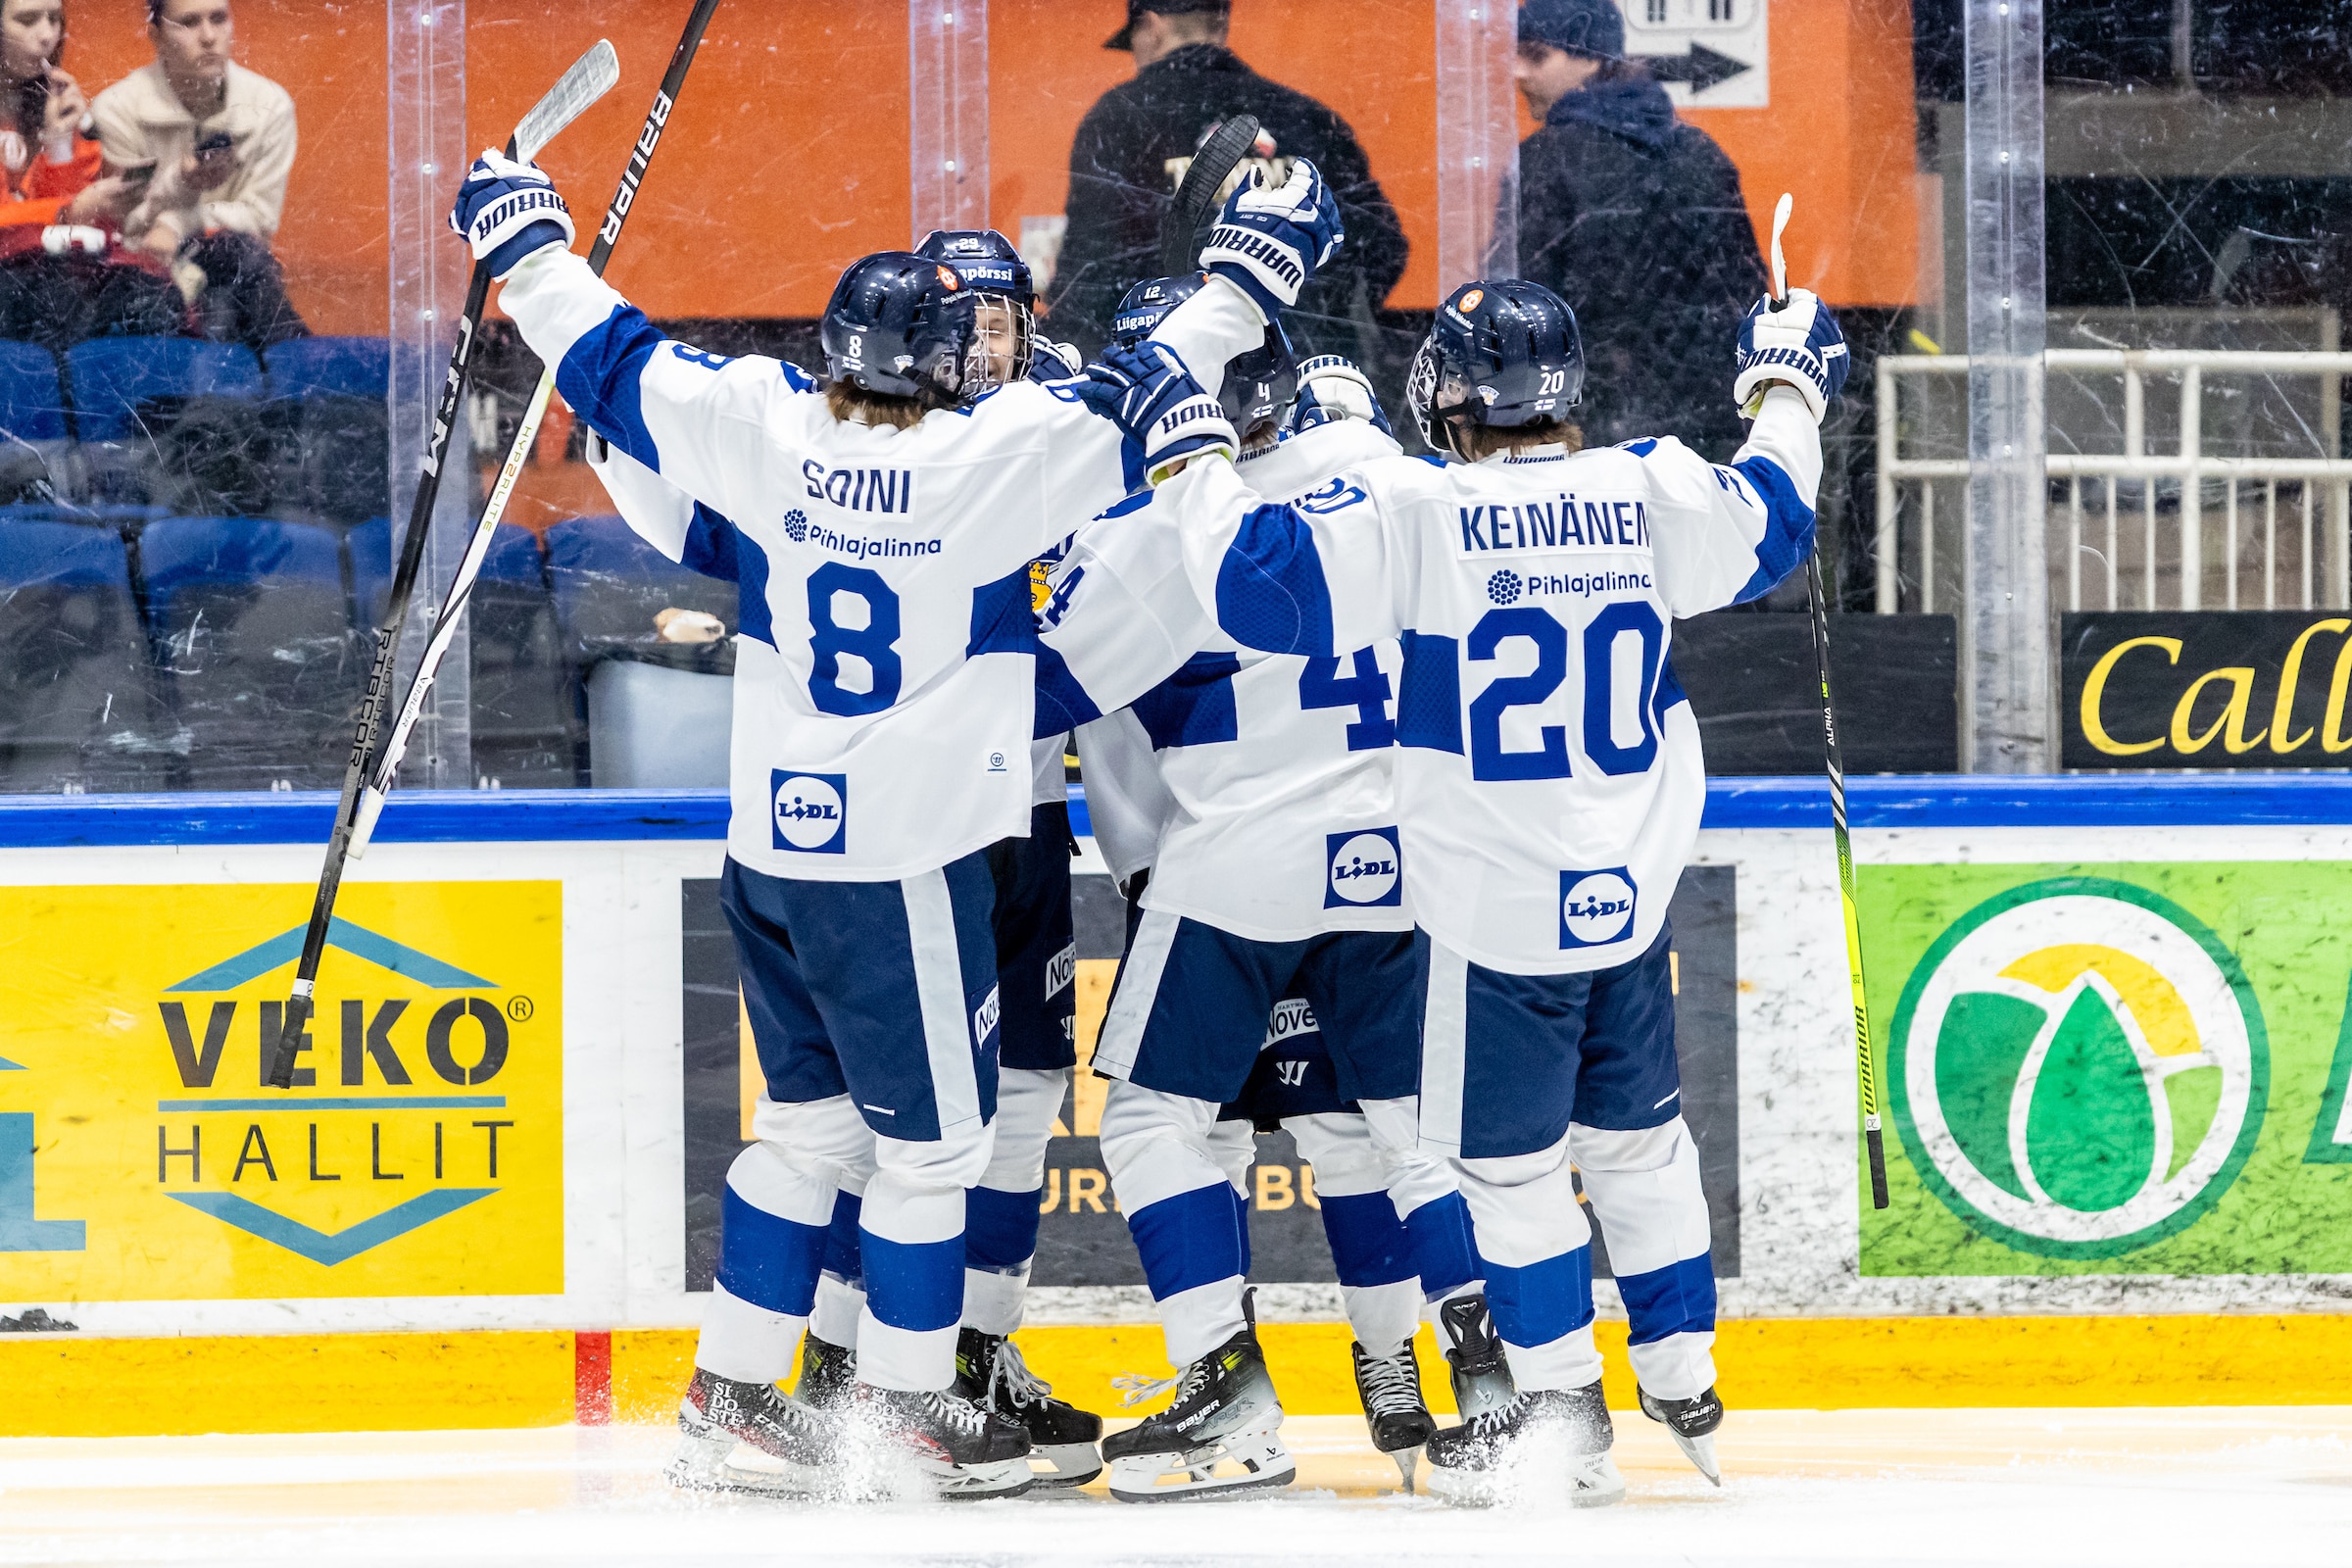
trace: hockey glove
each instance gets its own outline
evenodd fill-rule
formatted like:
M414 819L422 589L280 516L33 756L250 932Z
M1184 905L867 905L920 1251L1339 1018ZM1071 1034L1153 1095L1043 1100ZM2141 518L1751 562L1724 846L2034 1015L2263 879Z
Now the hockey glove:
M1752 417L1760 403L1762 387L1776 381L1790 385L1801 394L1817 423L1825 416L1828 403L1837 398L1849 370L1849 353L1834 315L1811 291L1793 287L1780 303L1766 296L1753 306L1740 328L1734 401Z
M1337 354L1311 357L1298 367L1299 389L1285 420L1285 433L1294 435L1323 424L1350 418L1368 422L1385 434L1395 434L1368 378L1354 364Z
M575 230L567 207L549 179L535 165L511 160L496 150L486 150L470 167L450 217L450 228L467 238L477 263L485 264L494 277L503 279L527 257L550 245L569 246Z
M1067 384L1093 411L1117 425L1126 437L1128 478L1131 490L1141 483L1158 484L1171 466L1183 459L1221 451L1230 459L1238 450L1238 439L1217 399L1205 393L1171 350L1148 340L1132 347L1113 348L1087 368L1085 379Z
M1247 291L1270 322L1283 308L1297 304L1300 290L1346 239L1339 207L1310 160L1298 159L1284 185L1268 188L1261 185L1262 172L1254 172L1228 200L1200 258L1204 270L1230 279Z

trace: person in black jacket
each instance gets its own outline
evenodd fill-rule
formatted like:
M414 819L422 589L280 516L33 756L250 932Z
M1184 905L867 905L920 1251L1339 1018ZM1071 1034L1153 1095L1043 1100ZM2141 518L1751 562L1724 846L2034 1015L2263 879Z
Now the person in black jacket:
M1225 46L1230 0L1129 0L1129 21L1105 46L1135 53L1137 76L1102 95L1076 130L1071 156L1066 231L1049 297L1052 336L1072 341L1091 356L1103 347L1118 301L1132 283L1158 274L1161 223L1178 181L1203 133L1235 112L1252 114L1272 140L1276 179L1286 176L1290 158L1312 160L1342 209L1347 243L1285 318L1302 353L1334 352L1364 360L1373 317L1405 268L1407 244L1396 212L1376 180L1350 127L1338 114L1308 96L1260 76Z
M1590 367L1580 419L1591 444L1610 444L1673 430L1717 461L1726 460L1741 441L1741 423L1725 391L1731 365L1725 348L1768 281L1736 167L1704 131L1678 120L1662 86L1625 53L1624 18L1612 0L1527 0L1519 12L1515 80L1542 126L1520 146L1519 274L1548 286L1571 303Z

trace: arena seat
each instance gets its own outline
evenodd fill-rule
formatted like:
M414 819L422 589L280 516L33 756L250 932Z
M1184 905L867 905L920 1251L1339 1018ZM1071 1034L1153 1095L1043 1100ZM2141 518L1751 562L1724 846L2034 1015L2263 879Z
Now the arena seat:
M0 508L0 792L107 792L158 788L173 754L173 726L164 722L122 535L112 527L44 508Z

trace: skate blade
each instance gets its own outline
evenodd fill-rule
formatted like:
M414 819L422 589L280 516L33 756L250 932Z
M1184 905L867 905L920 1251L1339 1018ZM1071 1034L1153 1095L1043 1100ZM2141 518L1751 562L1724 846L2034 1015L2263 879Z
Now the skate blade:
M1690 1438L1669 1429L1681 1450L1710 1483L1717 1487L1722 1487L1721 1473L1715 1450L1715 1440L1712 1433Z
M1296 1463L1278 1439L1278 1425L1253 1432L1234 1434L1186 1451L1128 1455L1109 1461L1111 1496L1121 1501L1139 1503L1186 1501L1289 1486L1296 1478Z
M1394 1450L1389 1455L1399 1469L1402 1494L1408 1495L1417 1495L1416 1474L1422 1450L1417 1446Z
M1075 1488L1087 1484L1102 1473L1104 1466L1098 1449L1094 1444L1081 1443L1033 1447L1030 1455L1037 1485L1042 1488Z
M1031 1490L1040 1480L1032 1470L1027 1454L1017 1458L985 1464L940 1467L925 1463L920 1468L937 1496L952 1500L1016 1496Z
M725 1434L710 1435L690 1433L683 1436L680 1445L663 1471L664 1482L678 1490L762 1496L806 1496L824 1491L830 1479L820 1468L780 1461Z
M1594 1455L1581 1456L1576 1460L1571 1479L1570 1503L1576 1508L1594 1508L1612 1505L1623 1500L1627 1494L1627 1484L1608 1453Z

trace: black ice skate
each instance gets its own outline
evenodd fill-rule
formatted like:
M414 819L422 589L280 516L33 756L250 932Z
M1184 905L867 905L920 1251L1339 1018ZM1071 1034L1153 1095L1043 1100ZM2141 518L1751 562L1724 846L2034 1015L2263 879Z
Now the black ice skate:
M1040 1485L1076 1487L1100 1475L1103 1464L1096 1446L1102 1438L1102 1419L1053 1396L1051 1387L1028 1370L1018 1347L1007 1338L965 1327L958 1334L956 1395L1022 1427L1029 1437L1033 1471L1040 1462L1049 1467L1036 1472Z
M791 1396L814 1410L839 1412L848 1408L855 1396L857 1359L855 1349L823 1341L811 1332L805 1334L801 1362L801 1374Z
M1283 1412L1256 1341L1253 1318L1242 1331L1166 1381L1120 1380L1131 1403L1173 1386L1176 1397L1169 1408L1102 1441L1102 1453L1110 1470L1109 1490L1113 1497L1130 1503L1186 1500L1289 1485L1296 1476L1296 1464L1278 1438Z
M1414 1343L1408 1338L1397 1354L1384 1358L1372 1358L1358 1343L1349 1347L1355 1379L1373 1445L1397 1464L1405 1493L1412 1494L1421 1447L1439 1428L1422 1396Z
M1501 1341L1494 1328L1484 1293L1454 1298L1444 1302L1439 1311L1441 1335L1452 1347L1445 1351L1457 1407L1464 1422L1510 1402L1516 1392Z
M1723 1485L1715 1451L1714 1435L1724 1419L1724 1407L1712 1386L1693 1399L1660 1399L1642 1390L1639 1395L1640 1408L1651 1419L1667 1425L1674 1440L1698 1470L1717 1487Z
M1425 1446L1432 1494L1456 1504L1484 1505L1535 1497L1553 1486L1545 1458L1556 1450L1565 1458L1570 1502L1577 1507L1604 1506L1622 1500L1627 1486L1608 1454L1614 1435L1598 1382L1579 1390L1522 1392L1505 1405L1435 1434Z
M867 1435L879 1438L909 1455L937 1495L950 1498L1017 1495L1036 1484L1029 1461L1030 1443L1020 1425L983 1409L951 1391L894 1391L858 1383L854 1418Z
M792 1494L816 1492L829 1480L839 1446L833 1424L784 1396L770 1384L725 1379L698 1367L678 1409L681 1442L664 1473L669 1483L680 1488Z

